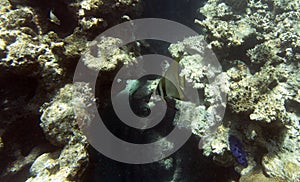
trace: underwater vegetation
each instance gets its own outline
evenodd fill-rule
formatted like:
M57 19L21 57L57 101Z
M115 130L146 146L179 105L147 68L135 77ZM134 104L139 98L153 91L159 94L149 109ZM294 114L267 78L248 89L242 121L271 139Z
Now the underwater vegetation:
M0 181L141 181L141 175L144 181L231 181L300 181L300 1L294 0L210 0L205 1L185 0L172 4L172 0L164 2L137 0L54 0L50 1L10 0L0 0L0 143ZM160 46L165 48L164 53L176 60L181 68L178 80L182 79L199 93L200 103L195 103L176 96L171 93L174 88L154 77L144 82L137 80L121 80L118 86L119 92L129 90L132 101L145 99L140 102L134 102L133 109L150 108L152 103L148 96L157 88L167 96L173 97L164 98L170 107L170 113L166 118L167 124L158 126L154 132L148 130L136 132L122 126L117 128L116 119L111 115L110 91L111 83L120 66L134 64L134 58L146 50L154 53L160 47L156 46L153 51L147 41L118 48L123 41L117 37L104 37L97 41L92 41L98 34L117 24L137 18L152 17L165 17L185 23L199 31L200 35L186 38L178 42ZM88 111L91 102L96 102L98 108L107 118L106 124L121 136L128 136L127 140L150 141L163 137L174 125L192 130L192 137L183 148L173 155L154 164L133 166L114 162L94 151L81 131L92 119L95 114ZM94 97L91 86L87 83L73 84L72 79L76 65L80 61L87 67L89 75L99 70L97 81L98 89ZM215 66L206 61L207 50L213 50L220 65ZM164 140L160 147L172 147L172 141ZM185 110L184 115L179 115L177 110ZM152 133L147 137L138 135ZM80 59L84 52L85 57Z

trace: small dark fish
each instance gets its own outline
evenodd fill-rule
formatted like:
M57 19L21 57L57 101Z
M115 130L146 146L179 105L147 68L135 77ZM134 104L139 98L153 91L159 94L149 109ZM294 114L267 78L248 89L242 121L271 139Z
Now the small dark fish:
M247 166L248 165L248 161L247 160L245 151L243 149L242 143L240 142L238 138L233 135L230 135L229 137L229 141L230 149L232 153L232 155L236 158L238 163L244 166Z

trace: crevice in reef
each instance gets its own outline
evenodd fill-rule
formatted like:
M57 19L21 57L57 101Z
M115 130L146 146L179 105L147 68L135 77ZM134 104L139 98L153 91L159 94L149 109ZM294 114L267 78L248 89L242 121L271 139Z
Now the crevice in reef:
M200 181L225 181L228 179L238 179L239 175L234 171L232 166L228 167L219 166L209 157L203 156L202 151L197 147L199 144L199 138L192 136L184 146L178 151L166 159L150 164L138 165L126 164L114 161L104 156L91 147L89 147L90 163L88 168L83 177L83 181L97 181L101 178L101 181L159 181ZM97 102L99 106L98 110L107 128L116 136L125 141L135 143L147 143L155 141L156 136L163 137L171 131L174 127L172 123L176 111L173 107L168 107L167 113L164 119L156 126L148 130L137 130L128 126L118 119L112 108L110 99L111 84L118 70L106 72L100 72L97 80L96 89L96 94ZM157 0L146 0L144 3L144 11L141 16L143 18L151 17L158 18L163 18L176 21L182 23L201 33L201 29L193 23L195 18L201 19L197 13L196 9L199 8L204 1L198 1L194 0L188 1L179 1L169 0L165 1ZM140 55L151 54L161 54L171 57L168 51L169 43L153 40L143 40L139 51ZM132 106L133 110L139 110L141 107L137 101L132 101ZM149 76L147 79L152 80Z
M1 97L0 100L0 134L4 145L0 152L0 162L1 160L0 171L1 175L0 180L7 181L26 180L30 176L28 171L30 166L34 161L35 158L31 158L26 156L33 156L44 151L51 151L53 147L46 139L44 134L39 125L39 120L40 116L38 112L38 108L36 108L32 105L32 101L36 95L36 90L38 87L38 82L35 78L21 76L16 74L6 73L3 71L0 77L0 83L1 87L0 92ZM35 147L37 150L33 151Z
M23 1L17 0L10 0L10 2L15 9L18 6L25 6L32 7L36 12L38 16L38 21L43 29L44 27L43 32L55 31L60 37L64 37L69 35L73 33L74 29L77 25L76 14L76 12L75 12L69 8L68 3L72 2L74 0L68 0L68 2L67 2L63 0L27 0ZM58 22L54 23L51 19L53 15L57 17L59 21L59 24Z

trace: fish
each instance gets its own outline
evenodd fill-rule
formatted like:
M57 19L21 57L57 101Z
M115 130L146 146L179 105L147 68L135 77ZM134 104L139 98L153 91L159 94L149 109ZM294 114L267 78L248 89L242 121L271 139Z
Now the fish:
M184 93L184 88L185 82L184 78L179 76L179 65L177 61L176 63L172 63L167 70L164 77L162 77L160 83L159 81L158 89L157 91L162 98L168 97L169 98L174 98L180 100L184 100L186 97Z
M236 159L238 163L244 166L248 166L248 162L246 157L247 157L246 153L243 148L243 146L239 139L235 136L234 135L230 135L228 140L229 142L230 149L232 154Z
M54 14L53 9L51 9L49 13L49 18L50 22L51 22L57 25L60 25L61 23L57 16Z

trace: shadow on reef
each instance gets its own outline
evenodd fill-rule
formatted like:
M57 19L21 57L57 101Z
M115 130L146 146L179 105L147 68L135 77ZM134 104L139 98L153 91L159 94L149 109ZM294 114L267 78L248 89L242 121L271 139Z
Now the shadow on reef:
M197 147L199 140L192 136L185 145L178 151L166 159L151 164L135 165L122 163L111 160L99 153L91 147L89 148L90 158L90 164L83 177L83 181L88 181L95 182L100 180L104 182L108 182L112 181L117 182L136 182L140 181L147 182L158 181L156 182L171 181L191 182L204 181L222 182L232 180L238 180L239 176L236 172L235 174L233 167L221 167L215 164L212 159L203 156L201 151Z
M142 18L161 18L175 21L183 24L197 31L200 31L200 29L194 22L195 18L199 19L203 19L199 13L197 13L197 9L203 5L206 1L200 0L162 0L145 0L144 3L144 10L142 16Z
M37 155L53 149L53 148L46 139L42 130L39 125L39 116L38 109L34 109L34 106L30 104L34 98L36 90L38 86L38 82L33 78L10 74L6 74L2 69L2 74L0 77L0 83L1 87L0 92L1 97L0 100L0 134L4 144L0 151L0 181L25 181L30 176L29 169L34 160Z
M168 181L185 181L189 182L198 181L222 181L237 180L240 176L234 172L233 166L227 167L222 167L215 163L211 158L203 156L203 152L197 147L200 139L193 136L178 151L167 158L157 162L149 164L143 164L137 165L121 163L108 158L98 152L91 146L89 148L89 158L90 160L88 168L85 172L82 181L101 181L105 182L114 181L114 182L129 181L133 182L138 181L143 181L148 182L155 181L159 182ZM99 112L107 128L116 136L128 142L137 143L148 143L166 135L173 129L173 121L176 110L172 106L172 102L170 103L164 118L158 125L150 129L144 130L139 130L131 128L120 121L115 114L110 102L110 90L112 79L117 71L113 72L101 72L98 78L96 86L96 95L99 106ZM138 100L130 104L134 105L133 110L138 109Z

